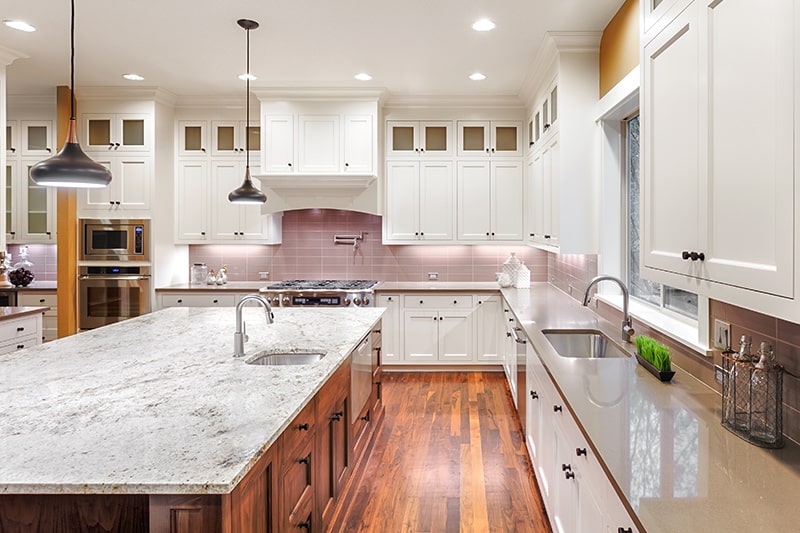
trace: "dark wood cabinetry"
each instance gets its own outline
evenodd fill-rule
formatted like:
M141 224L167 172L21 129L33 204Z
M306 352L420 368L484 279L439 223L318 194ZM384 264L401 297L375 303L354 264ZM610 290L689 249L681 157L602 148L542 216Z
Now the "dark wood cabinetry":
M316 499L318 514L323 525L330 522L336 501L349 474L352 457L350 450L350 434L348 427L350 400L350 382L351 368L349 362L341 366L318 394L318 409L316 441L320 463L316 469Z

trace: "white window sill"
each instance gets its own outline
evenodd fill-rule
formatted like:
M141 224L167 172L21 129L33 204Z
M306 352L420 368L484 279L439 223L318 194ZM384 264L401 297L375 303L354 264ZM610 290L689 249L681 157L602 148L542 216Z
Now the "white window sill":
M672 317L656 308L631 299L629 303L629 312L631 316L668 337L703 356L707 353L708 347L705 342L700 342L697 322L692 323ZM600 300L621 311L623 300L621 295L608 294L595 296Z

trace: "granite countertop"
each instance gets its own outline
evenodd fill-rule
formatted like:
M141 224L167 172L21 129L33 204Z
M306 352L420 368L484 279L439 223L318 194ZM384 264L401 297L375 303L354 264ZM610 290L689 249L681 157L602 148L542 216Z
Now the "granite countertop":
M275 324L266 325L262 308L244 308L248 336L245 358L233 358L234 309L224 308L171 308L6 355L0 363L0 422L0 493L98 493L187 494L229 493L383 315L383 308L310 309L302 308L275 309ZM301 366L249 366L245 361L266 350L318 349L328 353L320 362Z
M648 533L711 530L731 532L794 531L800 523L800 507L796 502L800 484L800 446L788 440L784 450L764 450L748 443L721 427L721 396L678 367L672 383L661 383L637 364L635 358L588 360L561 358L540 331L549 328L577 328L600 329L614 339L620 337L620 327L609 323L564 293L545 283L533 283L531 290L503 289L502 293L584 431L613 479L613 483L629 502Z
M500 287L496 281L476 282L457 282L435 281L425 281L423 282L383 282L376 288L376 292L404 292L427 291L458 291L463 292L486 291L499 291Z
M48 306L5 306L0 308L0 322L4 321L42 313L50 309Z
M262 288L270 284L276 282L265 280L259 281L230 281L223 285L192 285L188 283L175 284L168 286L156 288L156 292L165 291L186 291L209 292L219 291L242 292L250 292L257 293Z

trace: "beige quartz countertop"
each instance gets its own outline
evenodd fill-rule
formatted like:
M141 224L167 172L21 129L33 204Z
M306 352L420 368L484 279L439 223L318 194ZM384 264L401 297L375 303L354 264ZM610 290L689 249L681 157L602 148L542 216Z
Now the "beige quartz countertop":
M662 383L639 366L634 358L590 360L559 357L540 330L551 328L578 328L601 329L614 339L620 336L620 327L603 320L568 295L545 283L533 283L531 290L503 289L502 293L584 431L611 476L616 487L625 497L648 533L685 531L778 532L798 531L800 527L800 506L796 503L800 489L800 446L788 440L785 449L766 450L748 443L721 427L721 396L678 367L672 383Z
M478 282L456 282L434 281L426 281L422 282L383 282L376 288L376 292L407 292L430 291L455 291L462 292L499 291L500 287L496 281Z
M31 306L7 306L3 307L0 307L0 322L32 315L43 313L49 309L49 307Z
M262 288L276 282L265 280L259 281L231 281L222 285L209 285L205 284L199 285L193 285L188 283L176 284L168 286L156 288L156 292L167 291L182 291L205 292L216 292L220 291L237 292L251 292L256 293Z
M274 309L275 323L267 325L261 308L244 308L248 337L243 358L233 358L234 310L229 308L171 308L4 355L0 363L0 493L91 493L192 494L229 493L379 320L383 308ZM245 362L267 351L309 350L325 351L327 355L316 363L298 366L251 366Z

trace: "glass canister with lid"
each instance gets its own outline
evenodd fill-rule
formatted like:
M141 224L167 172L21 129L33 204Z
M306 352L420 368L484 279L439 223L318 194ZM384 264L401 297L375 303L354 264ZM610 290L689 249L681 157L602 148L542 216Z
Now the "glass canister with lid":
M194 263L191 268L190 285L205 285L207 280L208 274L208 268L206 264L202 262Z

